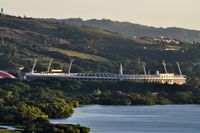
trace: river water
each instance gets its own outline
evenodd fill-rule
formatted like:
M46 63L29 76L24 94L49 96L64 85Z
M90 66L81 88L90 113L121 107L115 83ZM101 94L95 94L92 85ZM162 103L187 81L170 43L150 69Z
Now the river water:
M72 117L65 119L55 119L49 121L55 124L61 123L68 124L79 124L90 127L92 133L200 133L200 105L167 105L145 106L109 106L93 105L88 106L84 106L76 109Z

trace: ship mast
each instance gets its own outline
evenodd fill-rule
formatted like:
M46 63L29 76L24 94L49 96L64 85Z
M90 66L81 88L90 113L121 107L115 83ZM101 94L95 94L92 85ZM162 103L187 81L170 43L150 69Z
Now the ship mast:
M177 62L178 69L181 76L182 76L182 73L179 62Z
M35 59L32 69L32 71L30 72L34 73L34 70L38 60L36 59Z
M166 74L167 73L168 73L166 68L166 64L164 59L162 63L162 64L164 68Z

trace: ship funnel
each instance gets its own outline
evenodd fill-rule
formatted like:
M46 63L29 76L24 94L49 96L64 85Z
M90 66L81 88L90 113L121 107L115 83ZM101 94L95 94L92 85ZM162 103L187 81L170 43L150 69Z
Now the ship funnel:
M70 58L70 66L69 64L68 74L70 74L72 65L75 60L75 59Z
M122 75L123 75L123 67L121 63L120 62L119 74Z
M34 73L34 70L38 60L36 59L35 59L32 69L32 71L30 72Z
M164 59L162 63L162 64L164 68L166 74L167 73L168 73L166 68L166 64Z
M146 68L146 63L145 62L141 62L143 69L145 75L147 75Z
M177 62L178 69L181 76L182 76L182 73L179 62Z

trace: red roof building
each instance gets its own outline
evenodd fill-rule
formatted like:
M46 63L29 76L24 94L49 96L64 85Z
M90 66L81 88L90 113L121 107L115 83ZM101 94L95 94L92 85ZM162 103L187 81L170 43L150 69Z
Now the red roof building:
M16 78L14 76L6 72L2 71L0 71L0 79L9 78Z

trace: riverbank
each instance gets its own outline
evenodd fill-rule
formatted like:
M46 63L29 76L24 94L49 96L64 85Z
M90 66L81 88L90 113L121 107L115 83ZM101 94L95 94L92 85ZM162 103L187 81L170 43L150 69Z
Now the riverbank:
M59 124L43 123L32 123L28 125L25 125L27 126L22 125L23 129L19 129L14 127L15 126L0 126L0 132L3 133L28 133L32 132L39 133L59 133L57 132L64 133L75 133L79 132L80 133L88 133L90 132L90 128L89 128L74 124L75 125L71 124Z

